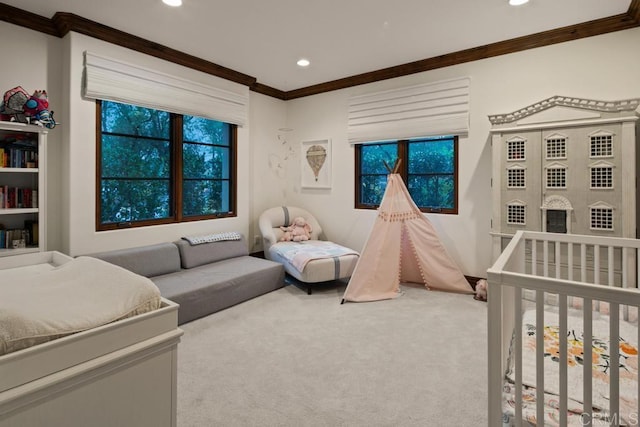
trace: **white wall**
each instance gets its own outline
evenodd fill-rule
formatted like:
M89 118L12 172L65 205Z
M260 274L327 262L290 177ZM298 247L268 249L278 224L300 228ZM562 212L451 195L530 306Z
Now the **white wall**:
M263 211L271 207L285 204L287 200L288 182L286 163L291 161L291 144L288 140L289 132L285 129L286 119L286 102L274 98L251 92L250 119L251 145L251 164L250 171L251 175L250 198L251 221L249 229L250 248L253 253L262 250L262 246L258 224L258 218Z
M298 205L315 213L329 238L356 249L363 247L375 217L375 211L354 210L354 150L347 142L347 107L349 96L464 76L471 76L470 129L468 137L459 139L459 215L428 214L449 252L467 275L484 277L491 262L490 222L491 218L491 155L488 115L513 111L554 95L563 95L602 100L612 100L640 97L640 56L637 52L640 45L640 28L628 30L473 62L291 101L287 102L287 126L293 128L291 139L298 158L300 141L328 138L332 140L333 182L331 190L302 190L299 181L300 165L295 161L287 164L287 188L283 190L287 203ZM260 191L261 182L254 179L255 191ZM272 141L274 151L277 143Z
M47 91L49 99L49 109L55 112L54 118L60 122L65 98L61 87L62 71L62 59L59 53L62 44L61 39L0 21L0 39L5 41L0 46L0 56L4 59L0 65L0 97L8 90L21 85L29 94L40 88ZM48 132L48 159L46 180L49 193L55 197L48 197L46 210L47 214L47 244L49 249L59 248L61 243L61 233L58 223L61 213L61 205L59 195L61 191L61 151L62 131L60 126Z

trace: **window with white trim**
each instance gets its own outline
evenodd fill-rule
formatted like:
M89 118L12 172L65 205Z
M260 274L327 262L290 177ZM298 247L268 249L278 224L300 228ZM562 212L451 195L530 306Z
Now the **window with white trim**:
M591 179L590 188L593 189L609 189L613 188L613 167L606 165L600 165L598 166L594 166L590 168L590 175Z
M512 203L507 205L507 224L526 225L526 206L521 203Z
M566 188L566 182L567 180L566 175L567 168L564 166L559 165L555 166L549 167L546 170L546 188Z
M546 139L546 159L558 159L567 157L566 148L566 138L561 136L554 136Z
M594 206L590 208L590 228L593 230L602 230L613 231L613 208L604 206Z
M613 134L598 133L590 136L590 157L609 157L613 156Z
M507 169L507 188L526 188L526 169L521 167L516 167Z
M517 160L515 161L520 161L525 160L525 140L521 138L514 138L514 139L507 141L507 160L512 161Z

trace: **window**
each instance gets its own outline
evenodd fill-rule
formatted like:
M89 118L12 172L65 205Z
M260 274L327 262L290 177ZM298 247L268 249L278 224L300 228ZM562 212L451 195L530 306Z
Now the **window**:
M609 157L613 156L613 136L610 134L598 134L590 136L590 157Z
M372 209L379 207L386 185L388 172L385 166L384 161L392 168L397 158L401 160L399 172L406 184L410 194L416 204L424 212L431 212L457 214L457 136L416 139L391 142L355 145L356 192L355 208Z
M566 188L566 166L555 165L546 168L546 188Z
M526 225L526 205L518 203L514 203L507 205L507 223L509 224Z
M236 126L225 123L191 116L184 116L147 108L107 101L97 101L97 115L99 130L97 140L97 229L101 230L235 216L235 160Z
M526 169L522 167L512 167L507 170L507 188L526 188Z
M511 140L507 141L507 160L513 161L514 160L521 160L519 161L525 160L525 139L516 138Z
M593 230L606 230L610 231L613 230L613 209L609 207L603 206L591 206L590 209L590 228Z
M591 189L609 189L613 188L613 170L612 166L595 166L590 168L591 170Z
M546 138L546 158L549 159L566 158L566 138L558 136Z

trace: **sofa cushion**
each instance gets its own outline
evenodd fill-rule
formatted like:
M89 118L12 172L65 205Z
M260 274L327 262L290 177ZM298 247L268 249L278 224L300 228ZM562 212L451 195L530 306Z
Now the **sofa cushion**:
M237 240L231 240L221 241L192 245L185 240L180 240L173 243L178 247L180 255L181 267L187 269L231 258L248 255L248 249L244 238Z
M161 291L162 296L179 304L178 323L182 324L210 314L284 286L284 269L281 264L264 259L247 256L241 256L220 261L215 263L184 270L176 273L155 277L151 279Z
M104 252L87 255L122 267L128 270L146 277L151 277L180 271L180 255L178 249L175 244L169 242L139 247L129 248Z

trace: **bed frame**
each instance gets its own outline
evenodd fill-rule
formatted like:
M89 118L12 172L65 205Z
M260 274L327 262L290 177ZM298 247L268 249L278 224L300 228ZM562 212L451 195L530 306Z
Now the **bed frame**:
M160 309L0 356L0 427L27 426L80 425L103 426L127 425L144 426L176 426L177 347L182 332L177 326L178 305L163 298ZM57 252L45 252L0 258L0 278L3 269L31 266L37 268L47 264L55 266L66 262L72 258Z
M488 312L488 426L502 426L502 392L512 339L514 343L511 356L515 365L515 421L517 426L522 425L522 334L513 332L522 330L522 315L523 299L534 306L538 325L543 323L545 302L552 298L558 307L560 337L559 390L560 425L567 425L567 307L575 297L583 298L584 348L591 348L592 307L607 302L610 313L620 313L624 319L631 310L640 308L640 293L638 289L640 240L631 239L518 231L488 273L489 291ZM543 398L544 382L543 369L544 351L543 334L536 334L536 419L543 420ZM619 388L618 348L611 345L610 402L609 412L613 419L612 425L617 425ZM592 419L591 352L584 352L584 389L583 410L585 422ZM611 315L609 325L610 340L615 341L619 338L620 316Z

